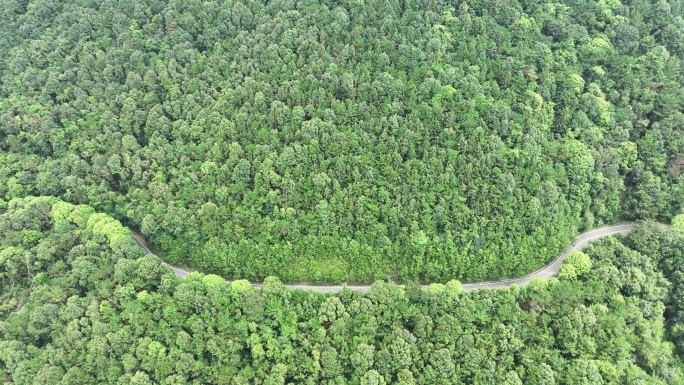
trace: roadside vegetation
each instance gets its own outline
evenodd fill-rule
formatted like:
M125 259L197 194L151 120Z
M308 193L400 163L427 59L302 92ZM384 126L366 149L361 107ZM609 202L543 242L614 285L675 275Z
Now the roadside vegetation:
M144 256L119 222L86 206L75 206L55 198L30 197L12 200L0 218L0 380L10 385L171 384L403 384L616 384L652 385L681 383L683 343L684 216L676 219L670 229L651 222L641 223L630 236L605 238L567 260L566 266L575 266L573 276L533 281L528 287L464 292L457 281L423 290L412 284L402 286L377 281L368 294L344 290L336 294L287 290L277 278L267 278L262 289L254 289L245 280L229 284L217 276L194 273L180 280L154 256Z
M445 282L449 280L473 281L523 275L539 268L566 246L577 231L626 219L666 219L679 212L684 198L683 80L684 24L682 1L533 1L356 0L200 1L1 0L0 13L0 209L12 199L33 195L57 196L75 205L85 204L138 230L171 262L228 277L258 280L274 275L285 281L334 282L367 282L380 278Z

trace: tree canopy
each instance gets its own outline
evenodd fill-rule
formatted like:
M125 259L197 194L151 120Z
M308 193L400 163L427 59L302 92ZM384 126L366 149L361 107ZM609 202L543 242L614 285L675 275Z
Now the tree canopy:
M15 198L36 195L57 196L73 205L86 205L140 231L169 261L227 277L259 280L274 274L286 281L349 282L386 278L444 282L453 279L468 281L526 274L552 259L577 231L625 218L666 219L679 212L684 198L683 80L684 10L681 1L577 1L479 0L475 1L189 0L177 1L1 0L0 31L0 208ZM109 235L107 222L91 224Z
M11 385L170 384L400 384L404 385L463 384L677 384L682 382L682 305L684 233L651 223L640 224L630 237L600 239L585 250L594 267L572 279L534 280L528 287L464 292L457 280L422 291L417 285L376 282L367 294L345 290L333 295L286 289L278 278L268 277L259 290L241 280L230 284L215 276L192 272L186 279L177 278L153 255L144 256L130 237L117 238L125 229L116 221L85 206L75 206L51 197L13 199L0 217L0 379ZM573 259L584 260L578 253Z

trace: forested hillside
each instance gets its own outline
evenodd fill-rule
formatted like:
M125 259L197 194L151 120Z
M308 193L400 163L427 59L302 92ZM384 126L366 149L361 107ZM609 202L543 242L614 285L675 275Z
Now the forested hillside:
M12 199L6 212L0 216L0 380L9 385L172 384L361 384L366 385L513 384L619 384L642 385L679 384L683 381L680 354L684 352L681 298L684 254L684 217L669 231L653 223L640 225L630 237L604 239L585 250L593 267L566 278L533 281L530 287L463 292L457 281L423 290L415 285L402 286L376 282L368 295L347 290L334 295L288 290L275 278L267 278L262 289L253 289L246 280L229 284L217 276L194 273L184 280L175 277L155 256L143 256L120 223L86 206L75 206L52 198Z
M524 274L541 266L567 244L577 230L627 218L668 218L679 211L684 200L684 91L684 11L681 1L581 0L566 1L506 0L458 1L426 0L349 0L102 1L0 0L0 208L13 198L46 194L107 213L138 230L172 262L231 277L258 279L274 274L287 281L367 281L376 278L420 279L425 281L474 280Z

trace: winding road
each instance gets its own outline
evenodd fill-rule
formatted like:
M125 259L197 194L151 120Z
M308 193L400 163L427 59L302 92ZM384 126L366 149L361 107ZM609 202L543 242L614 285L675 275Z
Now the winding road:
M582 250L587 247L590 241L617 234L626 234L630 232L635 228L630 224L621 224L593 229L576 237L571 245L562 252L553 262L539 270L522 278L507 279L503 280L463 284L463 289L467 291L486 288L488 289L505 288L515 284L519 286L526 286L533 278L548 278L556 276L562 264L564 259L574 251ZM320 285L300 284L284 285L291 289L313 290L319 292L337 292L343 289L343 285ZM191 272L168 264L164 262L164 264L174 272L177 276L183 278ZM149 254L155 255L146 245L144 240L133 233L132 236L136 242L143 250ZM346 286L352 290L366 292L370 289L369 285ZM260 284L254 282L253 287L260 287ZM424 289L428 285L423 285Z

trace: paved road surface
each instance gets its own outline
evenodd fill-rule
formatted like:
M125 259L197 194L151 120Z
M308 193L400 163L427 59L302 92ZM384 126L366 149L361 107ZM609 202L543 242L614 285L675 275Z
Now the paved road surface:
M541 269L525 277L521 278L463 284L464 291L468 291L483 288L489 288L489 289L510 287L513 283L519 286L526 286L533 278L548 278L556 276L565 258L574 251L581 250L587 247L590 241L617 234L627 234L633 230L633 225L629 224L622 224L613 226L603 227L591 230L576 237L573 243L565 250L553 262ZM297 284L295 285L285 285L291 289L296 289L311 290L319 292L338 292L344 287L340 285L319 285ZM178 277L184 277L191 272L165 263ZM132 235L138 245L149 254L154 254L146 245L144 241L138 235ZM370 286L346 286L352 290L367 292ZM256 287L262 286L259 284L252 284Z

